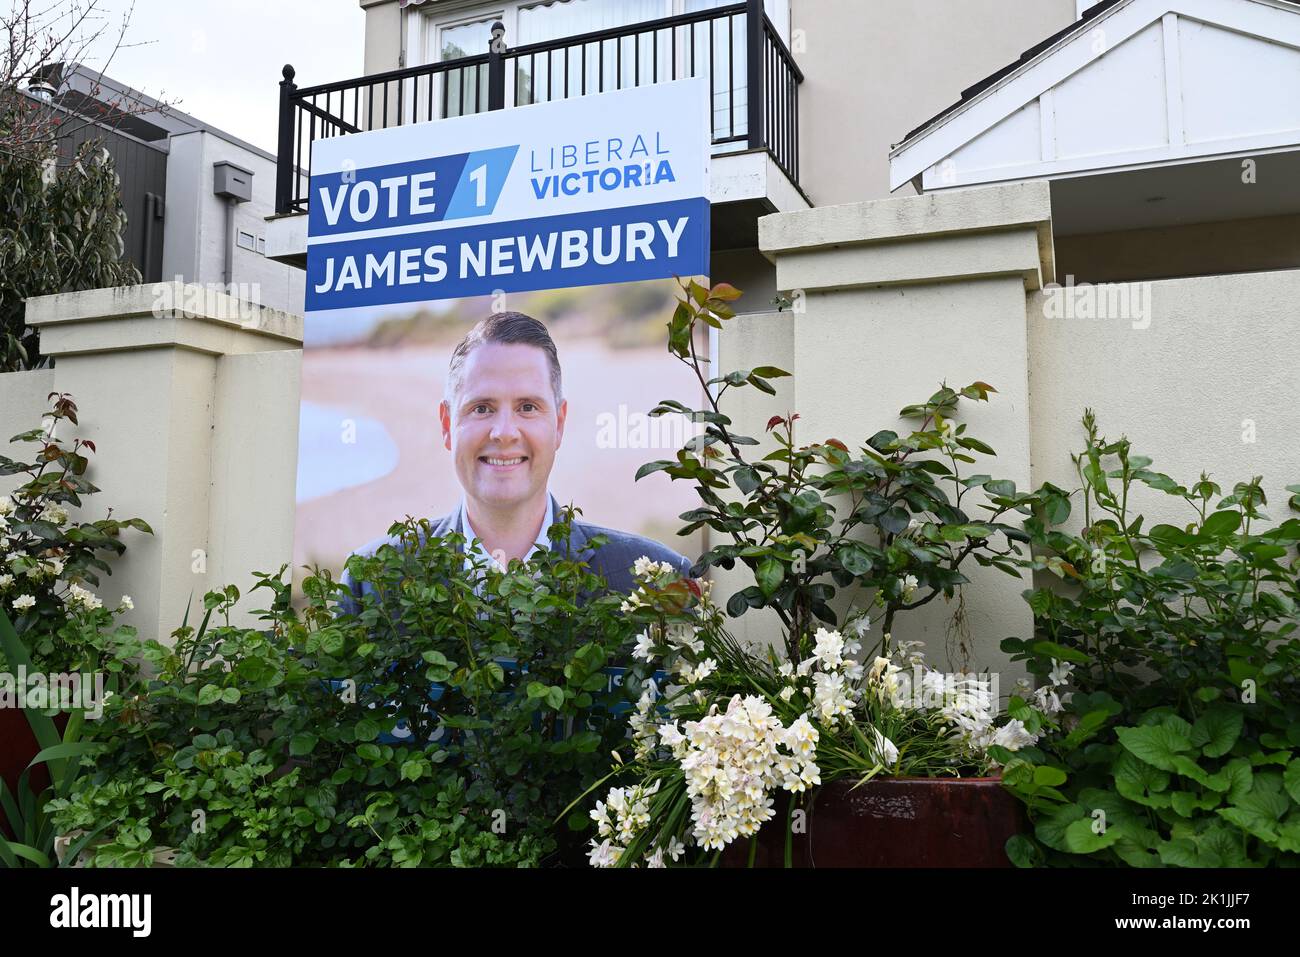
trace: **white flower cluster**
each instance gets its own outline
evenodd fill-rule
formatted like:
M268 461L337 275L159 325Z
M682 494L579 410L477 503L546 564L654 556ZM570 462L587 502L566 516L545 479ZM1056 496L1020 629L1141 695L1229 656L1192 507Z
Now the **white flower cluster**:
M611 789L604 801L599 802L589 815L596 824L599 837L591 840L588 856L591 866L599 868L615 867L625 854L627 845L650 824L650 800L659 790L660 782L656 780L652 785ZM647 854L645 863L648 868L666 868L665 853L675 863L685 851L685 843L671 836L665 845L657 847Z
M1057 690L1069 683L1071 674L1075 666L1071 663L1052 659L1052 668L1049 673L1049 683L1034 690L1033 699L1035 706L1046 714L1058 714L1071 699L1072 693L1067 691L1061 692Z
M818 733L804 714L786 729L772 712L771 704L759 696L733 696L725 713L718 714L716 705L703 720L685 723L684 731L678 731L675 722L660 728L661 741L672 748L684 772L692 807L693 837L705 850L719 850L738 837L753 835L774 813L770 791L778 786L792 792L801 792L820 783L820 772L815 760Z
M650 820L649 805L650 799L659 789L659 782L655 781L651 787L612 788L604 801L598 801L590 816L597 826L597 833L602 840L592 839L589 860L594 867L611 867L617 865L629 843L648 825Z
M812 655L795 666L788 662L780 666L779 673L788 682L779 694L782 700L789 702L799 693L809 703L823 725L832 726L839 722L851 720L851 714L859 702L859 685L863 672L862 666L853 656L861 650L860 642L847 639L838 631L819 628L814 637L814 647Z
M664 629L657 625L653 625L640 635L632 653L634 658L650 663L662 655L666 656L675 652L689 653L692 657L702 654L704 649L703 641L699 637L697 629L684 622L671 622ZM683 666L679 661L677 667L679 674Z
M622 602L621 611L627 613L647 604L646 584L652 587L662 587L681 577L674 566L667 562L655 562L647 556L642 556L633 563L633 573L639 584L638 588Z
M90 591L75 583L70 583L65 601L69 608L90 611L102 608L102 601Z
M1029 732L1021 720L1013 719L1000 726L994 726L993 704L986 688L975 688L967 697L967 707L955 707L952 716L953 722L967 747L978 754L984 754L990 747L999 746L1013 752L1036 743L1040 735ZM1048 684L1032 693L1035 707L1047 714L1057 713L1070 699L1072 693L1057 691L1068 682L1074 665L1053 659Z
M629 719L629 726L632 734L636 759L643 759L653 754L657 739L657 726L654 719L655 705L657 697L657 691L654 681L649 681L641 695L636 709Z
M706 850L719 850L738 837L753 835L774 813L770 792L778 786L797 793L820 783L820 772L815 762L818 733L805 714L785 728L772 712L770 704L758 696L733 696L725 713L718 713L716 704L704 719L688 722L679 730L676 720L658 727L659 740L672 750L683 771L691 803L692 839ZM658 780L648 786L612 789L590 814L597 826L598 838L592 840L588 859L594 867L613 867L622 859L628 845L650 824L649 800L660 789ZM665 855L675 862L685 850L686 844L671 836L646 855L647 867L665 867Z

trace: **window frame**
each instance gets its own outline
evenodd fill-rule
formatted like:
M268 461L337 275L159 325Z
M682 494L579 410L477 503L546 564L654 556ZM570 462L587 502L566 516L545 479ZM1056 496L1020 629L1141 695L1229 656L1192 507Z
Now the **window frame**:
M485 3L480 0L465 0L465 2L448 2L408 7L404 12L402 60L405 66L423 65L440 61L428 58L431 50L440 52L442 30L486 19L499 19L505 27L507 44L514 45L511 38L518 35L518 14L521 9L545 5L548 0L499 0L495 3ZM790 43L789 5L783 0L765 0L764 7L785 42ZM679 15L685 12L686 0L663 0L663 17ZM788 15L772 17L777 10L784 10Z

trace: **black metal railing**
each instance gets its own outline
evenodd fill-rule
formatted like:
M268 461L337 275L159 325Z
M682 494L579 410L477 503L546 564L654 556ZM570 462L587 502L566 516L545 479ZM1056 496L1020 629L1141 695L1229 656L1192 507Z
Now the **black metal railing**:
M538 103L697 76L709 78L714 152L765 148L794 184L799 181L798 91L804 76L763 9L762 0L745 0L722 7L513 48L506 47L503 26L495 24L488 52L334 83L297 88L292 66L285 66L280 91L276 213L304 212L307 207L307 179L313 142L338 135Z

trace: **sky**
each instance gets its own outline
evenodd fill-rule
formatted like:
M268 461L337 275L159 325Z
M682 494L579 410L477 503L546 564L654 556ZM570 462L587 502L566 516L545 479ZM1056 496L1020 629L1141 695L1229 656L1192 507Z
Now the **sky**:
M107 76L169 103L208 124L274 153L277 135L278 85L284 63L295 66L298 86L353 78L363 74L364 15L357 0L135 0L124 48L118 50L105 71ZM131 0L99 0L105 32L84 59L99 70L110 53L123 15L133 6Z

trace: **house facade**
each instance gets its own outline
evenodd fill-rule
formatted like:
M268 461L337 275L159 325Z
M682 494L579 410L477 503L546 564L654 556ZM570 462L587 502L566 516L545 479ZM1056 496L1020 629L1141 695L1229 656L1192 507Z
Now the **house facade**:
M126 218L123 254L138 267L144 282L179 281L234 289L241 299L280 310L301 311L305 284L302 272L266 257L266 217L274 211L276 164L274 155L128 86L76 63L53 63L42 72L42 81L49 86L49 107L69 116L68 133L59 139L60 162L68 162L85 141L97 141L112 155Z
M295 77L282 112L280 155L282 194L268 232L269 256L301 264L306 257L305 178L312 141L356 129L426 121L494 107L491 75L498 73L502 109L690 76L708 76L713 98L713 270L748 292L740 307L751 312L769 308L776 292L772 266L757 250L757 220L764 215L889 196L889 149L915 124L950 101L953 92L1074 19L1076 0L1039 0L1031 5L1005 0L740 0L511 0L494 3L458 0L359 0L366 14L364 78Z
M930 394L939 383L991 382L998 390L991 403L967 410L971 429L999 452L991 470L1023 487L1078 485L1070 455L1081 447L1080 415L1092 408L1107 435L1126 434L1159 470L1189 484L1204 470L1225 489L1261 474L1275 520L1285 516L1289 485L1300 482L1300 412L1291 400L1300 376L1300 3L1282 0L872 0L548 0L359 0L366 13L364 77L300 77L287 67L280 85L281 135L265 229L267 255L300 276L306 253L306 176L313 142L343 133L499 109L694 75L711 78L713 277L745 289L744 320L717 340L720 369L776 365L793 372L776 397L728 395L727 411L742 432L759 436L768 417L798 410L803 436L857 442L879 429L903 427L897 410ZM149 298L85 295L32 301L28 314L59 357L31 386L0 376L0 408L23 411L16 433L54 388L112 407L125 377L154 400L99 427L117 431L97 463L100 487L129 490L118 512L145 516L161 534L128 556L124 578L157 600L136 624L165 636L179 617L175 598L292 560L300 321L268 309L236 327L202 310L143 322L131 343L103 334L107 317L134 319ZM960 662L1007 668L998 641L1033 631L1020 580L977 568L961 602L935 602L908 618L908 635ZM1135 504L1151 523L1186 521L1155 499ZM750 614L735 623L741 637L768 638L776 630ZM131 452L147 430L149 457ZM161 424L150 417L160 405L172 410ZM794 308L774 308L777 292Z

